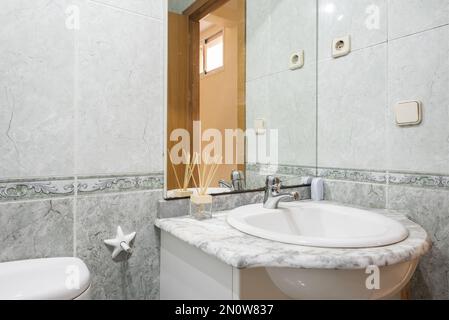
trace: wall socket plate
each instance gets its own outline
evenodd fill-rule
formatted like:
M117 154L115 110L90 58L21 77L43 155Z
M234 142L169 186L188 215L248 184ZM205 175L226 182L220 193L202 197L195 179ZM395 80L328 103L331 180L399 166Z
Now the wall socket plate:
M294 70L302 68L304 65L305 60L304 59L304 50L300 50L300 51L293 53L290 57L290 70Z
M336 58L348 55L351 51L351 39L350 35L348 35L343 37L335 38L332 43L332 57Z

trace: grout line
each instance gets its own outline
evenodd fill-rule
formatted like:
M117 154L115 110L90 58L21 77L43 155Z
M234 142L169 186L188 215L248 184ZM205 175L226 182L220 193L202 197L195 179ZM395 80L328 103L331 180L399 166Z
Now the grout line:
M291 72L291 70L287 68L288 69L281 69L283 70L273 72L256 77L255 78L247 79L246 83L250 83L253 82L267 78L281 74L286 72L289 71Z
M73 199L74 201L74 197L72 194L71 196L57 197L42 198L28 199L11 200L7 201L0 201L0 205L5 205L21 203L33 203L49 201L62 200L66 200Z
M386 58L386 104L384 118L385 123L384 134L385 156L385 160L388 164L389 160L390 150L390 142L387 136L388 136L387 132L390 106L390 95L389 88L390 74L389 69L390 71L390 42L389 38L390 34L390 13L389 9L391 4L387 3L386 8L386 25L387 35ZM386 174L385 200L385 208L388 209L389 205L389 198L390 176L390 170L387 169Z
M78 30L74 30L74 66L73 75L74 79L73 86L73 97L74 115L73 138L74 152L73 157L74 169L74 190L73 213L73 256L76 257L77 255L77 218L78 202L77 204L78 196L78 179L77 175L79 166L78 162L79 146L78 131L79 133L79 96L80 92L79 87L79 65L80 67L79 58L79 43Z
M136 194L155 193L165 191L161 188L157 189L137 190L123 191L111 192L95 193L91 193L81 194L66 196L44 197L40 198L26 199L27 198L22 199L2 201L0 199L0 206L2 205L22 203L29 203L51 201L55 201L71 199L74 200L74 205L72 206L72 210L77 209L77 204L75 204L75 200L89 198L97 198L101 197L114 196Z
M315 115L315 144L316 142L315 149L315 175L318 176L319 150L319 91L319 58L318 60L319 52L319 44L320 36L319 38L320 30L320 5L318 0L316 6L316 45L315 43L316 48L315 74Z
M433 27L423 30L412 33L402 36L390 39L389 38L389 42L391 42L399 40L405 38L410 37L424 33L449 26L449 23L445 23L447 24L440 25L435 27Z
M370 45L364 47L351 50L351 52L350 54L360 52L367 49L371 49L381 45L388 44L388 40L383 40L385 41L380 42ZM331 61L338 60L345 57L338 58L326 57L328 58L317 59L318 63L328 62ZM348 56L349 57L351 55L348 55Z
M87 0L90 2L94 4L103 6L120 11L131 14L136 15L142 17L160 22L163 22L162 18L158 18L145 14L137 12L127 9L112 5L105 3L99 0Z
M47 176L33 177L11 178L5 178L0 179L0 183L17 183L24 182L22 183L33 182L41 182L64 181L74 181L76 177L77 180L100 179L116 178L149 177L156 177L164 175L164 172L150 172L146 173L130 173L104 174L88 175L84 175L80 174L71 176ZM75 169L75 164L76 158L74 161L73 169ZM76 134L76 130L74 127L74 134ZM75 152L73 156L76 156ZM75 138L73 140L75 143ZM72 125L75 126L75 124Z

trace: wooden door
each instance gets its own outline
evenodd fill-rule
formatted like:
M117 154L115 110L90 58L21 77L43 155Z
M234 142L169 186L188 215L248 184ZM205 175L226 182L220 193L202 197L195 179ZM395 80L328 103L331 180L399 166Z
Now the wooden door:
M170 136L173 130L180 128L185 129L191 133L192 131L192 112L189 100L190 80L190 59L189 52L190 48L189 35L189 16L168 12L168 74L167 137L167 153L177 142L170 142ZM178 189L179 187L176 180L170 158L171 157L167 156L167 190ZM178 177L183 177L184 173L184 166L180 165L176 167Z

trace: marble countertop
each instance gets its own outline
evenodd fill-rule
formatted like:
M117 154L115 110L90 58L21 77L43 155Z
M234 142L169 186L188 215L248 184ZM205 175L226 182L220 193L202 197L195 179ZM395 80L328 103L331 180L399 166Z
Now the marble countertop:
M155 225L164 231L210 255L214 256L223 262L236 268L274 267L334 269L363 269L369 266L376 265L380 267L412 260L424 255L430 248L430 241L425 230L415 223L406 218L404 214L393 211L368 209L392 218L402 223L409 231L409 238L397 244L382 247L362 249L342 249L318 248L287 244L266 240L242 233L228 225L226 221L227 212L217 213L212 220L198 221L188 217L183 217L167 219L158 219Z

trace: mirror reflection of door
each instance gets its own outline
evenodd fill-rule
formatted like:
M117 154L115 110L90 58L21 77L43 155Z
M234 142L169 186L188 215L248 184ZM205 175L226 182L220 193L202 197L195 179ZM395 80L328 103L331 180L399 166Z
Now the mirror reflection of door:
M226 130L245 129L245 93L246 73L245 52L246 4L244 0L211 1L199 0L193 2L189 7L181 12L174 9L168 14L168 95L167 118L167 151L172 150L180 141L172 141L172 131L182 128L190 133L189 149L185 154L192 158L195 146L199 144L203 153L211 145L221 145L221 162L210 182L210 193L223 193L231 191L231 173L245 170L244 160L245 156L244 142L236 138L232 141L232 155L226 156ZM184 163L176 164L172 157L167 156L167 196L172 197L178 194L172 191L183 189L187 167ZM193 172L194 178L187 184L191 190L195 187L193 181L198 181L198 169ZM223 141L218 141L207 132L219 133ZM172 8L179 6L179 1L174 1ZM209 154L215 157L215 150ZM234 161L228 162L230 156Z

